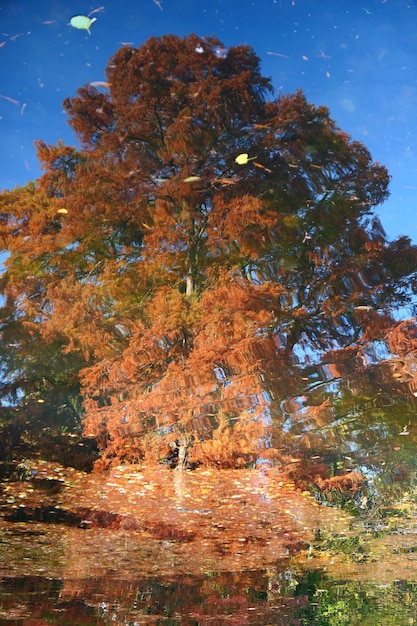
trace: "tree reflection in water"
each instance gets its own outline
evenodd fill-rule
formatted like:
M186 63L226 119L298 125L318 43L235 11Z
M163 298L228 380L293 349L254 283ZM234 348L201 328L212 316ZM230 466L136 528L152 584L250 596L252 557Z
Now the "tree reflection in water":
M412 306L417 290L417 249L406 236L389 242L373 209L387 197L389 176L364 147L339 129L326 108L309 104L301 92L268 100L271 82L260 75L260 60L247 45L226 50L217 39L167 35L135 48L123 46L108 64L105 94L91 84L63 102L82 147L36 143L45 174L38 181L2 194L4 250L8 255L2 280L3 318L0 339L3 385L0 442L5 449L21 442L34 458L18 465L11 453L1 486L0 571L3 577L0 618L7 623L215 624L225 621L232 624L396 624L412 618L417 503L414 418L417 400L417 320L401 321L400 308ZM83 399L85 433L95 437L102 455L95 468L111 472L89 475L39 459L52 459L49 450L39 455L35 433L79 427ZM117 466L141 461L141 467Z

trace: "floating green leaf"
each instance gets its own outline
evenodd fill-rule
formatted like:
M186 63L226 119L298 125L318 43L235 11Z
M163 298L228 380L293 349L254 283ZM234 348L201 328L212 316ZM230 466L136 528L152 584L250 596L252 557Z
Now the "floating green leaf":
M87 30L88 33L91 34L90 29L91 25L95 22L97 18L91 18L87 16L79 15L75 15L77 16L72 17L69 24L75 28L83 30Z

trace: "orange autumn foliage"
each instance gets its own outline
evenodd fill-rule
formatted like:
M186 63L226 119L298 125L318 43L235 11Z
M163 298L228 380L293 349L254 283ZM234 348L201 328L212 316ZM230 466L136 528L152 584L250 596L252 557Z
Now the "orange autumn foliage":
M405 238L389 243L372 209L387 197L388 172L373 160L367 149L338 128L325 107L310 105L301 92L268 100L273 91L270 81L261 75L259 59L249 46L231 47L225 56L216 56L217 38L154 36L138 48L126 46L117 51L107 68L108 92L100 92L89 84L63 103L81 147L36 144L44 173L36 183L1 195L1 236L8 255L2 285L10 331L3 336L3 350L17 341L24 362L7 361L15 389L29 388L23 372L30 362L30 335L46 348L64 386L75 376L83 403L82 421L85 433L97 438L102 456L100 467L121 462L165 459L171 446L183 440L192 461L229 466L250 464L258 458L273 458L283 439L281 403L303 382L300 362L314 354L327 355L360 354L368 344L394 330L393 306L407 304L415 287L417 249ZM33 377L31 395L47 386L52 395L55 377ZM239 154L256 154L256 161L236 162ZM332 363L333 376L345 369ZM398 262L399 254L407 261L402 267Z

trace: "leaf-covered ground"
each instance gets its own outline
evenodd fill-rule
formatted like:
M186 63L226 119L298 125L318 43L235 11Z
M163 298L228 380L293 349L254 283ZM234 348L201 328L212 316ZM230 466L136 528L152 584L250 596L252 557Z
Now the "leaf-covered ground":
M89 474L57 464L38 460L19 464L0 485L0 623L16 624L27 623L87 624L127 623L178 624L216 623L212 619L228 619L230 624L287 624L285 616L311 616L334 609L332 585L337 584L348 605L353 599L347 588L357 587L365 612L368 592L380 602L388 601L398 614L398 580L412 586L416 577L417 543L415 506L411 493L383 519L357 519L336 508L319 504L309 492L300 490L275 470L218 470L175 471L162 468L117 467L109 474Z
M106 475L87 474L55 464L38 461L25 464L20 480L10 480L3 482L1 497L2 517L0 527L0 573L4 575L46 572L52 576L84 577L122 570L125 575L182 572L200 573L208 571L254 569L265 567L299 552L305 553L318 530L324 528L329 532L342 532L348 528L349 518L338 511L320 506L308 492L302 492L274 471L199 470L191 472L160 469L121 467Z
M341 563L350 577L371 577L386 580L396 576L399 569L413 577L417 551L415 504L410 494L382 520L357 519L333 507L320 505L308 491L302 491L275 470L216 470L174 471L164 468L121 466L106 474L89 474L54 463L32 459L20 465L0 484L0 575L46 572L52 576L72 576L101 575L122 568L125 575L129 573L147 575L177 572L237 571L262 568L296 555L300 561L308 560L309 565L336 571Z

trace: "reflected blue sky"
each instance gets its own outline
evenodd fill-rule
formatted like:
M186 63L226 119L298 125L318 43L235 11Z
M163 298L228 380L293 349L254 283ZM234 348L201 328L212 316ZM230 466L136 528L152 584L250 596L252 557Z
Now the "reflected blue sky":
M0 5L0 130L2 141L2 167L0 173L0 188L10 188L38 177L40 172L33 145L36 138L55 144L60 138L70 145L76 142L62 109L62 101L85 83L105 80L104 70L109 58L124 44L139 46L150 36L172 33L182 36L194 32L199 35L216 35L226 47L246 43L252 46L261 59L263 74L271 77L277 94L303 89L309 101L327 106L340 127L369 148L374 159L386 165L391 175L391 199L377 210L390 237L407 234L417 243L416 199L417 195L417 8L415 0L242 0L115 0L98 4L59 0L4 0ZM96 18L90 33L70 27L70 18L78 14L89 15L93 10Z

